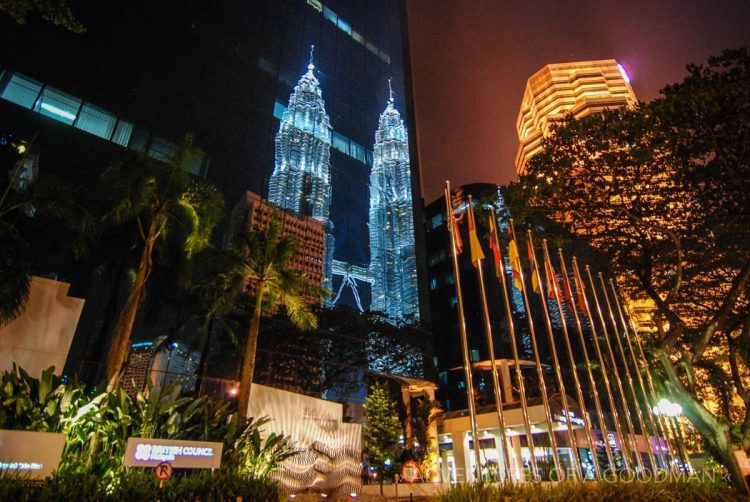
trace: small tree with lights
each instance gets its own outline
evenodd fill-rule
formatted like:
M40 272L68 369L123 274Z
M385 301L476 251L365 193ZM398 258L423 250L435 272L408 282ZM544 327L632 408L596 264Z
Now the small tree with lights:
M398 415L396 402L391 396L387 385L383 383L376 383L370 387L369 394L365 403L366 417L363 428L364 438L364 447L367 452L370 464L374 468L379 478L381 495L383 495L383 484L385 476L398 472L398 460L401 454L402 447L399 440L402 435L402 424Z

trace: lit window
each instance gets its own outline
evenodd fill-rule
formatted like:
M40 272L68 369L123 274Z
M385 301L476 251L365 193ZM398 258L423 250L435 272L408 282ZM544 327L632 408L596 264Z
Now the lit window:
M75 127L82 130L105 139L110 139L117 120L115 116L104 110L95 106L88 104L84 104L78 116Z
M342 19L340 17L337 22L338 27L343 31L350 35L352 35L352 29L350 25Z
M160 161L169 162L174 160L178 151L178 147L174 144L161 138L154 136L148 148L147 155L150 157Z
M478 349L471 349L470 354L471 357L470 358L472 362L478 362L480 358L479 352Z
M349 145L349 140L344 136L334 131L332 135L332 146L338 150L348 155L350 154Z
M441 225L443 224L444 220L443 214L441 213L436 214L431 220L431 228L436 228Z
M283 115L286 110L287 107L281 102L277 100L275 100L274 104L273 113L274 117L278 118L280 121L283 117Z
M45 87L40 98L33 109L41 114L72 126L81 105L81 100L50 87Z
M363 163L366 163L366 151L364 147L357 143L351 140L351 156Z
M430 282L430 289L433 290L437 289L438 285L439 287L439 282L437 278L432 278Z
M324 18L329 20L330 21L335 24L337 24L337 17L336 13L327 7L323 5L323 14Z
M115 130L111 138L111 141L120 145L126 147L128 146L133 129L133 125L127 121L119 120L115 126Z
M466 385L464 381L462 380L457 383L457 388L462 390L466 388Z
M2 98L29 109L33 107L38 95L42 87L42 83L19 74L13 74L9 80L5 88L0 96Z

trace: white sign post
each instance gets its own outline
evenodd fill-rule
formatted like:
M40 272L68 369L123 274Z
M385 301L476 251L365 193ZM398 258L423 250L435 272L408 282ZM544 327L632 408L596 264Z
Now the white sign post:
M0 429L0 475L11 474L27 479L40 480L52 476L59 464L65 444L65 435L60 433L33 432L27 431L5 430Z
M130 437L127 442L125 454L123 460L123 465L129 467L155 467L164 462L168 462L174 468L213 469L220 467L223 445L219 442L209 442Z

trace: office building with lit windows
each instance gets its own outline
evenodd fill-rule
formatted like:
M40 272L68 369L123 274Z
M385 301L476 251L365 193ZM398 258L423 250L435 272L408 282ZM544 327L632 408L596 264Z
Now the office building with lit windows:
M401 0L267 0L241 3L182 1L139 3L110 0L74 6L73 11L87 31L79 35L35 18L20 26L7 17L0 18L0 28L7 42L0 46L0 132L33 141L40 176L53 173L74 182L89 181L133 150L162 161L173 155L187 134L202 153L188 169L219 187L230 209L251 192L302 215L315 217L324 226L326 249L322 284L332 290L331 303L364 311L372 309L373 288L380 283L372 261L370 189L372 171L379 162L393 164L391 142L383 147L384 156L378 158L377 136L384 108L398 109L403 125L397 145L403 194L420 201L404 6ZM119 300L117 285L81 282L63 246L59 256L46 257L34 266L43 274L53 274L72 283L72 293L87 299L69 359L70 369L96 364L105 355ZM423 236L412 229L422 227L422 203L408 205L397 203L404 225L399 232L413 232L414 250L400 244L387 252L405 254L408 308L412 319L427 320L426 278L412 270L423 262ZM134 341L153 332L145 319L136 325Z
M636 105L637 99L630 85L630 79L624 67L615 60L606 60L551 64L545 66L528 79L516 125L520 143L515 162L517 174L523 174L527 160L540 150L542 139L549 134L554 124L569 115L578 118L610 108Z

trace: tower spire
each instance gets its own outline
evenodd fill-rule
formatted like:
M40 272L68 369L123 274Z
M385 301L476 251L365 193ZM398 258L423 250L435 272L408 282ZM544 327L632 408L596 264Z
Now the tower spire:
M388 79L389 89L389 100L392 104L394 102L394 98L393 91L391 83L391 78Z
M310 48L310 55L309 59L308 70L313 70L315 67L313 61L314 47L315 47L313 43Z

